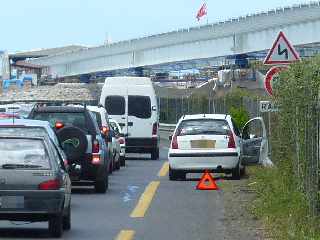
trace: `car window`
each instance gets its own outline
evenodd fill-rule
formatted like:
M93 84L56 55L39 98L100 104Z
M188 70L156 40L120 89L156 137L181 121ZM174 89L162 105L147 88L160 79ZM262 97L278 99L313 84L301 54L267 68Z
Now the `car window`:
M0 168L4 168L6 164L7 165L19 165L18 168L35 169L50 169L50 164L48 154L45 146L43 140L28 139L4 138L0 138Z
M125 98L122 96L107 96L105 100L105 107L107 110L108 114L113 115L124 115L125 113Z
M76 113L70 112L61 113L57 112L55 113L39 112L35 112L33 118L33 119L47 121L51 124L49 125L54 128L56 122L61 122L65 124L71 124L81 129L87 129L85 114L80 112L74 112Z
M264 137L263 136L263 127L261 121L257 120L253 121L252 121L246 125L243 131L243 139L250 139L251 137L258 138Z
M128 115L130 116L134 116L138 118L147 119L151 117L151 100L149 96L128 96Z
M198 119L196 120L186 120L181 122L176 132L177 136L194 135L228 135L228 134L230 130L227 120L202 119Z

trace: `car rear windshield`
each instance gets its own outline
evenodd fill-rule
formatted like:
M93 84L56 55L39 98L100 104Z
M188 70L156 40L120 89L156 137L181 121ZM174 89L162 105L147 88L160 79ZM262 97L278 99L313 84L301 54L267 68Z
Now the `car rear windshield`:
M27 139L5 138L0 138L0 168L5 169L17 169L15 168L24 169L50 169L49 159L46 148L42 140L32 139Z
M85 129L87 129L85 113L80 112L70 112L58 113L60 112L54 113L43 112L39 112L34 114L33 119L45 121L49 122L51 127L55 127L56 122L61 122L65 125L70 124L84 130Z
M177 136L194 135L228 135L228 134L230 130L228 122L226 120L204 119L201 119L197 120L186 120L181 122L177 130Z
M105 107L109 115L124 115L125 113L125 98L122 96L107 96L105 100Z
M151 117L151 100L149 96L128 96L128 115L130 116L134 116L138 118L147 119Z

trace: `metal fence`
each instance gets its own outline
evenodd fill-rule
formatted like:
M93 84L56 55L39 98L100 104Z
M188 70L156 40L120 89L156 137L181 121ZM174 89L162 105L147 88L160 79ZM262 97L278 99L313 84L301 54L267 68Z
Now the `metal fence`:
M231 107L242 108L246 109L249 115L249 118L259 117L263 117L266 127L269 143L269 154L272 159L272 148L274 147L272 141L272 133L275 125L277 124L275 119L276 117L276 113L260 113L260 100L247 97L235 98L231 98L226 96L216 99L208 98L201 96L192 96L190 97L184 97L174 98L166 97L158 98L158 102L160 109L160 122L166 124L176 124L181 117L185 114L204 114L202 113L211 114L228 114Z
M261 116L265 122L269 144L269 155L272 160L279 159L281 148L281 139L286 138L292 138L292 144L289 150L292 154L294 177L299 180L300 188L306 195L308 202L311 216L319 216L319 194L320 186L319 182L320 178L320 112L318 107L314 106L309 106L304 109L297 109L296 116L292 116L291 136L283 136L282 129L278 128L280 112L260 113L260 101L245 97L235 99L231 99L227 97L223 97L218 99L211 99L201 96L191 96L193 97L167 98L159 98L160 114L160 123L175 124L184 114L217 113L228 114L231 107L242 107L246 109L250 118ZM290 153L284 153L281 157L288 160Z

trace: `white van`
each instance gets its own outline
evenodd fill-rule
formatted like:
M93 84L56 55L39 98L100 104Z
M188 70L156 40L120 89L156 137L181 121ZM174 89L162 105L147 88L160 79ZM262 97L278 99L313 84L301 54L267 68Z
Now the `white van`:
M126 139L126 152L137 153L151 153L151 159L159 159L159 133L158 135L159 118L156 95L150 78L140 77L110 77L105 80L100 99L100 104L105 107L110 117L116 120L122 128L124 134L129 136Z

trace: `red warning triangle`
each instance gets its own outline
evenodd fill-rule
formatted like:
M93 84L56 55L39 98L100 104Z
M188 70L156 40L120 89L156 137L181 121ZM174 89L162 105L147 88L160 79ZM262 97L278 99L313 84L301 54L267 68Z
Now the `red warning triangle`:
M218 186L216 184L214 179L209 172L209 171L206 170L204 174L202 176L199 182L196 187L197 190L219 190Z
M278 36L272 47L268 53L264 61L264 64L289 64L295 61L300 60L300 56L299 55L295 49L290 43L282 31L281 31Z

